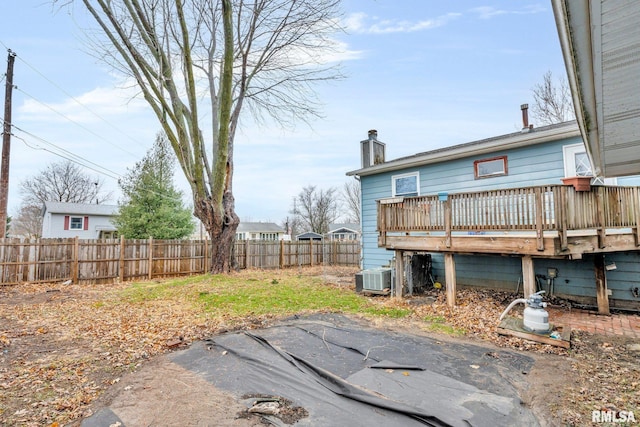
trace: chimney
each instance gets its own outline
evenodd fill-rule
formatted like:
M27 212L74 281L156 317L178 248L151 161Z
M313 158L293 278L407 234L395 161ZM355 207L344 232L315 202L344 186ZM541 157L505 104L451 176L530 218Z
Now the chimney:
M368 130L368 139L361 141L361 162L362 168L373 166L377 164L384 163L385 159L385 144L377 139L377 130Z
M528 112L528 104L522 104L521 107L522 113L522 117L523 125L522 132L528 132L532 130L534 125L530 124L529 125Z

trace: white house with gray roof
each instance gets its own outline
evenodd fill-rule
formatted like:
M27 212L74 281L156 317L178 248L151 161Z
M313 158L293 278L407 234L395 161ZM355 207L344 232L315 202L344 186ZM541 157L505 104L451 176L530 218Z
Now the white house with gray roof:
M271 222L241 222L236 231L236 240L257 240L276 241L283 240L285 235L284 229L276 224Z
M329 224L329 230L327 234L328 238L333 241L339 241L360 240L360 224L354 223L337 223L335 224Z
M71 238L76 237L84 239L116 238L116 229L111 220L118 212L118 205L94 204L68 203L57 202L45 202L42 212L43 217L42 228L42 238Z

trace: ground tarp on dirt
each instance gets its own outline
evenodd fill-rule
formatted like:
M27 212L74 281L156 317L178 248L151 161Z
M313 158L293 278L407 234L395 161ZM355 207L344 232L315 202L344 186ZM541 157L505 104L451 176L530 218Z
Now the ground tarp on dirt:
M450 426L489 426L538 425L534 417L519 399L516 385L533 365L533 359L512 352L491 350L485 347L447 342L420 336L403 334L372 328L342 316L334 315L316 315L311 317L294 319L266 329L223 334L193 345L189 350L176 353L172 361L199 374L219 388L235 394L248 405L259 396L261 401L284 399L296 407L304 408L305 416L297 420L296 425L403 426L417 425ZM275 425L287 425L276 415L264 415L265 419Z

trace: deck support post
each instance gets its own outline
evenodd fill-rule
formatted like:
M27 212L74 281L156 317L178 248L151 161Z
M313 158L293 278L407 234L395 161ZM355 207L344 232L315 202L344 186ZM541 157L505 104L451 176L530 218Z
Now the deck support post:
M524 297L527 298L536 292L535 274L533 262L533 258L529 255L522 256L522 262L523 289Z
M599 253L595 255L594 265L596 285L596 294L598 309L598 313L604 315L610 315L608 292L606 278L606 273L604 255L605 254Z
M404 252L396 249L395 254L395 298L403 298L404 280Z
M444 253L445 269L445 277L446 293L447 305L450 307L454 307L456 304L456 282L455 261L453 253Z

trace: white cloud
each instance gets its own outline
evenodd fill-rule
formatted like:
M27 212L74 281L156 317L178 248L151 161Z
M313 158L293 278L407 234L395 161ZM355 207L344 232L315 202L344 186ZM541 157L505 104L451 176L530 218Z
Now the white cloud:
M375 17L370 17L364 13L355 13L350 15L344 20L343 24L348 32L354 33L371 34L408 33L432 29L443 26L462 15L459 13L448 13L435 18L416 21L400 20L381 20Z
M469 11L474 14L477 14L480 19L490 19L496 16L505 15L523 15L540 13L547 11L544 7L540 5L528 5L519 10L510 10L498 9L494 7L490 6L482 6L471 9Z
M367 18L367 14L362 12L353 13L348 16L344 19L343 24L347 32L354 32L352 33L364 32L365 26L365 19Z
M33 98L25 99L24 103L17 109L22 120L33 122L56 122L69 121L77 123L94 123L112 116L135 113L148 109L148 104L137 96L137 90L129 84L127 88L115 87L109 88L99 87L73 98L69 97L60 102L47 103Z

